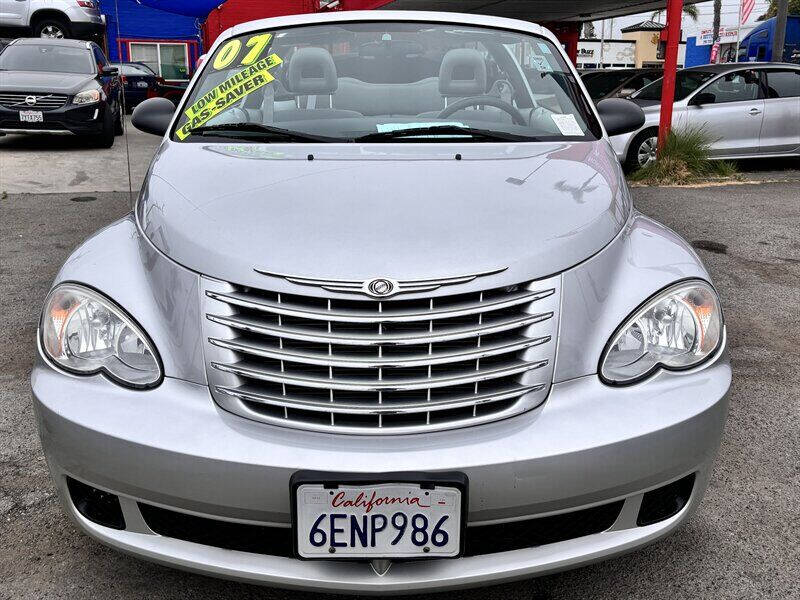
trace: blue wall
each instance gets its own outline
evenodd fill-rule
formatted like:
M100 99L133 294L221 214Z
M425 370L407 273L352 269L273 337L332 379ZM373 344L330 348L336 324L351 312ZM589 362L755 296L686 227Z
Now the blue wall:
M100 7L107 20L107 32L109 57L112 61L127 60L127 49L123 46L123 56L120 56L117 32L117 15L114 7L118 6L119 14L119 37L123 39L184 40L191 40L198 44L196 48L190 45L190 54L194 65L195 55L202 46L202 39L197 19L163 11L138 3L134 0L100 0Z
M710 63L710 57L712 46L710 45L702 45L698 46L696 43L697 39L695 35L686 39L686 51L684 65L685 67L689 67L706 64Z

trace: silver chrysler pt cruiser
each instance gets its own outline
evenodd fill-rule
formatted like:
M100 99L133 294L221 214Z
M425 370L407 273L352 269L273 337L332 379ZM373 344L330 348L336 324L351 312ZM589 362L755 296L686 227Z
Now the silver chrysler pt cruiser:
M637 212L607 136L635 130L643 124L642 110L626 100L605 100L595 108L554 35L533 23L469 15L386 11L274 18L235 26L216 41L178 108L158 97L140 104L133 117L135 127L163 137L133 212L90 237L64 264L43 306L32 387L43 447L65 510L90 537L138 557L211 575L290 588L377 594L460 588L536 576L623 554L665 536L683 524L701 501L724 427L730 378L722 310L708 273L688 244L667 228Z

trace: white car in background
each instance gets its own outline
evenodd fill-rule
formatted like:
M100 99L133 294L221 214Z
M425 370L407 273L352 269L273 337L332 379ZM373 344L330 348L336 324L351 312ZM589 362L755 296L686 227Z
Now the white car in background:
M681 70L677 73L673 122L675 128L702 128L711 140L711 154L714 159L739 159L761 157L800 155L800 66L786 63L731 63L716 65L705 65ZM655 160L663 79L659 79L635 93L630 99L642 107L646 116L645 126L634 132L610 138L614 150L627 169L635 170Z
M0 0L0 28L16 28L29 31L36 37L51 38L88 38L102 34L104 27L98 0Z

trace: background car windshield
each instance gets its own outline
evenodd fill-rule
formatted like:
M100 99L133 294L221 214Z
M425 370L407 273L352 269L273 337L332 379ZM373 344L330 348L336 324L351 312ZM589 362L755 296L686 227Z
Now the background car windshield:
M147 68L139 65L121 64L123 65L118 65L121 75L129 76L144 76L153 77L154 73Z
M679 71L676 76L675 92L674 99L680 101L696 90L707 81L714 77L716 73L692 70L690 71ZM637 93L633 95L633 98L641 100L661 100L662 88L662 79L660 79L643 88Z
M626 71L622 72L609 71L600 73L588 78L584 77L584 84L591 98L596 99L602 98L623 83L632 77L631 73Z
M0 70L15 71L31 71L54 72L81 74L91 74L95 72L95 66L91 53L88 49L53 45L44 45L40 46L24 44L8 46L0 55Z
M444 126L476 129L509 139L534 140L595 139L602 135L598 124L558 48L543 38L501 30L442 24L380 22L306 26L280 30L252 32L223 42L209 58L179 117L173 139L180 141L199 141L202 127L235 125L237 138L258 141L258 132L242 132L262 125L310 135L322 136L347 141L371 134L397 135L396 131ZM452 138L452 133L421 131L413 140L438 141Z

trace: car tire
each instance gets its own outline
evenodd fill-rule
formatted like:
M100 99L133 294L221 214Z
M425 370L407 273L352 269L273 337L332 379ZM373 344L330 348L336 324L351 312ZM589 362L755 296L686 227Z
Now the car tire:
M122 112L122 107L121 104L117 114L114 123L114 132L115 136L120 136L124 134L124 128Z
M630 145L627 153L624 166L627 172L633 172L654 161L657 147L658 128L651 128L643 131L636 135Z
M34 36L39 38L60 39L72 37L71 36L70 28L68 23L64 21L52 18L46 18L36 23L33 28Z
M110 148L114 145L115 137L115 129L114 118L110 110L106 110L104 118L102 132L92 137L93 146L100 148Z

